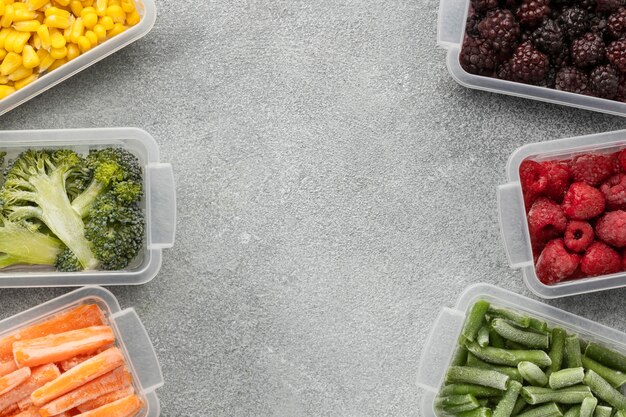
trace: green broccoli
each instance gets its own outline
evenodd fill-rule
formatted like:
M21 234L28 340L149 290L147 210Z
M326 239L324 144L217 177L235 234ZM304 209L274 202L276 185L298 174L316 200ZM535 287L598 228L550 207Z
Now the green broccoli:
M1 216L0 217L0 269L17 264L46 265L55 265L58 257L62 250L62 243L57 239L37 230L37 226L22 222L18 223L12 222Z

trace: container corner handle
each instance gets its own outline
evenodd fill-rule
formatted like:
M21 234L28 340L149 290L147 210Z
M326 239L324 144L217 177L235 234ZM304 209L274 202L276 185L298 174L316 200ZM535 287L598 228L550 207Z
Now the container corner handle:
M509 183L498 187L497 192L498 212L501 234L509 263L512 268L519 268L531 265L533 259L531 249L528 244L527 235L526 219L521 188L519 183Z
M171 164L163 163L153 163L148 166L150 181L150 217L151 237L150 248L170 248L174 245L176 226L176 197L174 176Z

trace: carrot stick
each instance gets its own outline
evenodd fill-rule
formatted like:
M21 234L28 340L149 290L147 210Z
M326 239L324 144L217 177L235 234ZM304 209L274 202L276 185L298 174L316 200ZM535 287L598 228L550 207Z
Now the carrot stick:
M143 406L143 402L137 395L132 395L105 405L93 410L88 411L80 414L76 417L133 417Z
M79 355L76 356L63 361L59 362L59 367L65 372L79 364L93 357L97 354L102 352L114 346L111 343L110 345L106 345L96 350L94 353Z
M66 311L60 313L42 322L26 327L0 339L0 360L4 362L13 359L13 343L18 340L31 339L92 326L104 325L104 317L102 312L98 306L93 303L88 305L81 305Z
M48 403L39 410L41 417L49 417L54 416L78 406L90 400L96 399L102 395L121 389L131 384L131 374L122 366L113 371L91 381L68 393Z
M103 395L95 399L86 402L78 406L78 410L82 413L95 409L107 404L126 397L130 395L134 394L134 389L132 386L128 386L128 387L115 391Z
M14 360L12 358L11 360L4 362L0 363L0 376L4 376L17 370L18 368Z
M12 416L19 412L20 411L17 405L18 404L13 404L11 405L0 412L0 417Z
M85 328L46 336L32 339L17 341L13 343L13 350L15 361L19 367L30 367L55 362L59 362L73 357L77 355L92 352L105 345L112 344L115 340L115 336L110 326L92 326Z
M74 367L54 380L47 383L33 392L31 396L34 405L39 407L77 388L94 379L107 373L120 366L125 362L121 352L118 348L113 347Z
M22 368L15 371L0 378L0 395L4 394L16 387L25 381L31 376L31 372L30 368Z
M0 396L0 410L3 410L17 403L25 397L29 398L32 392L38 388L60 376L60 371L53 363L32 369L30 378L25 382L14 389Z
M24 410L23 410L19 413L14 415L13 417L39 417L38 409L34 406L30 406L30 407Z

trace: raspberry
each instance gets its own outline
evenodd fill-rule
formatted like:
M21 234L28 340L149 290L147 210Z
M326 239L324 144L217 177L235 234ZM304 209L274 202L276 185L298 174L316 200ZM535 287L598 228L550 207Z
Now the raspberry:
M622 6L624 6L624 0L596 0L596 11L602 13L609 13L618 9Z
M512 51L515 47L518 41L520 34L520 30L519 25L511 11L504 9L497 9L492 11L488 12L487 16L478 24L478 30L482 38L490 41L493 48L498 51Z
M596 241L589 247L580 262L581 271L588 276L597 276L615 273L621 271L622 265L622 260L620 255L613 249L604 243Z
M472 0L471 3L473 7L476 12L484 12L491 9L495 9L498 5L498 0Z
M539 82L547 75L549 68L549 60L547 56L536 49L531 42L525 42L516 49L510 61L512 75L517 80L528 83L534 83Z
M594 234L592 226L588 222L582 221L574 220L567 223L564 239L565 246L570 250L576 252L583 252L594 240Z
M626 208L626 175L620 174L612 177L599 188L604 195L606 200L607 209L612 210Z
M590 185L595 186L603 182L614 173L614 164L610 157L596 154L587 154L575 157L570 166L574 182L584 182Z
M559 24L566 36L571 39L574 39L584 34L588 28L589 16L588 12L577 6L565 8L558 18Z
M546 168L547 172L548 183L545 191L545 195L554 201L560 203L562 200L570 182L571 172L569 167L567 164L558 162L552 162L548 161L541 164Z
M556 83L555 87L557 90L578 93L586 93L589 84L589 80L587 74L578 68L572 67L566 67L561 69L557 72L556 79Z
M579 182L571 184L563 199L562 208L564 213L568 218L578 220L584 220L593 218L603 213L605 208L605 199L603 193L597 189L585 183Z
M534 26L539 24L543 19L546 16L550 13L549 0L523 0L522 3L517 12L517 17L519 20L520 24L528 26Z
M621 210L616 211L608 212L597 221L595 231L598 238L606 243L618 248L626 247L626 212Z
M609 44L606 49L606 56L610 63L614 65L618 69L622 72L626 72L626 39L622 38Z
M526 160L520 164L520 168L519 170L521 186L524 194L532 194L537 195L543 193L546 189L548 185L548 170L542 165L534 161Z
M532 206L528 214L528 222L530 235L537 241L546 241L558 237L563 234L566 228L567 221L560 206L547 198L539 198Z
M583 68L595 65L599 63L604 59L605 51L605 46L601 36L598 34L591 32L587 32L584 36L573 41L571 45L571 56L573 64L578 67Z
M568 252L564 245L563 239L556 239L549 242L543 250L536 263L536 272L539 279L545 284L550 285L555 284L573 275L577 268L580 262L580 256L576 254L572 254Z
M619 38L626 33L626 8L621 8L613 13L608 17L607 24L607 29L609 34L615 38Z
M462 67L469 73L480 75L491 75L495 69L496 61L496 56L495 52L491 46L487 41L480 39L467 36L466 35L460 57L460 62Z
M609 99L613 99L616 95L619 84L619 72L609 65L602 65L593 69L589 76L591 91L598 97Z
M547 19L532 33L532 40L534 44L540 51L550 55L558 54L564 48L564 39L563 32L557 23L551 19Z

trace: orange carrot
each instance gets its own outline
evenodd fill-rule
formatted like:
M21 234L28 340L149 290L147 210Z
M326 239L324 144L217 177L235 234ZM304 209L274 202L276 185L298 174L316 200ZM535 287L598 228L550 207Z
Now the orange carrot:
M92 326L104 325L104 317L100 308L93 303L88 305L82 305L60 313L42 322L26 327L0 339L0 361L7 361L13 359L13 343L18 340L31 339Z
M41 417L48 417L55 416L63 412L71 409L90 400L96 399L100 396L123 388L131 384L131 374L122 366L113 371L91 381L68 393L48 403L39 410Z
M3 410L17 403L25 397L29 398L32 392L38 388L60 376L60 371L53 363L32 369L30 378L25 382L5 394L0 396L0 410Z
M92 326L86 328L60 333L32 339L17 341L13 343L13 351L16 363L20 367L26 366L30 367L55 362L59 362L73 357L77 355L92 352L105 345L109 345L115 341L115 336L110 326Z
M4 394L10 391L25 381L31 376L31 372L30 368L22 368L15 371L0 378L0 395Z
M79 355L76 356L63 361L59 362L59 367L65 372L79 364L106 350L113 346L113 344L109 344L97 349L94 353Z
M33 406L30 406L30 407L13 416L14 417L40 417L37 408Z
M133 417L143 406L143 402L137 395L131 395L124 398L78 415L77 417Z
M103 395L95 399L86 402L82 404L77 407L80 412L84 412L92 410L100 407L104 405L126 397L130 395L134 394L134 389L132 386L128 386L128 387L115 391Z
M17 370L18 368L14 360L12 358L11 360L4 362L0 363L0 376L4 376Z
M77 388L94 379L107 373L120 366L125 362L121 352L118 348L113 347L80 364L34 391L31 396L34 405L39 407Z
M16 414L20 411L17 405L18 404L13 404L11 405L0 412L0 417L14 416Z

